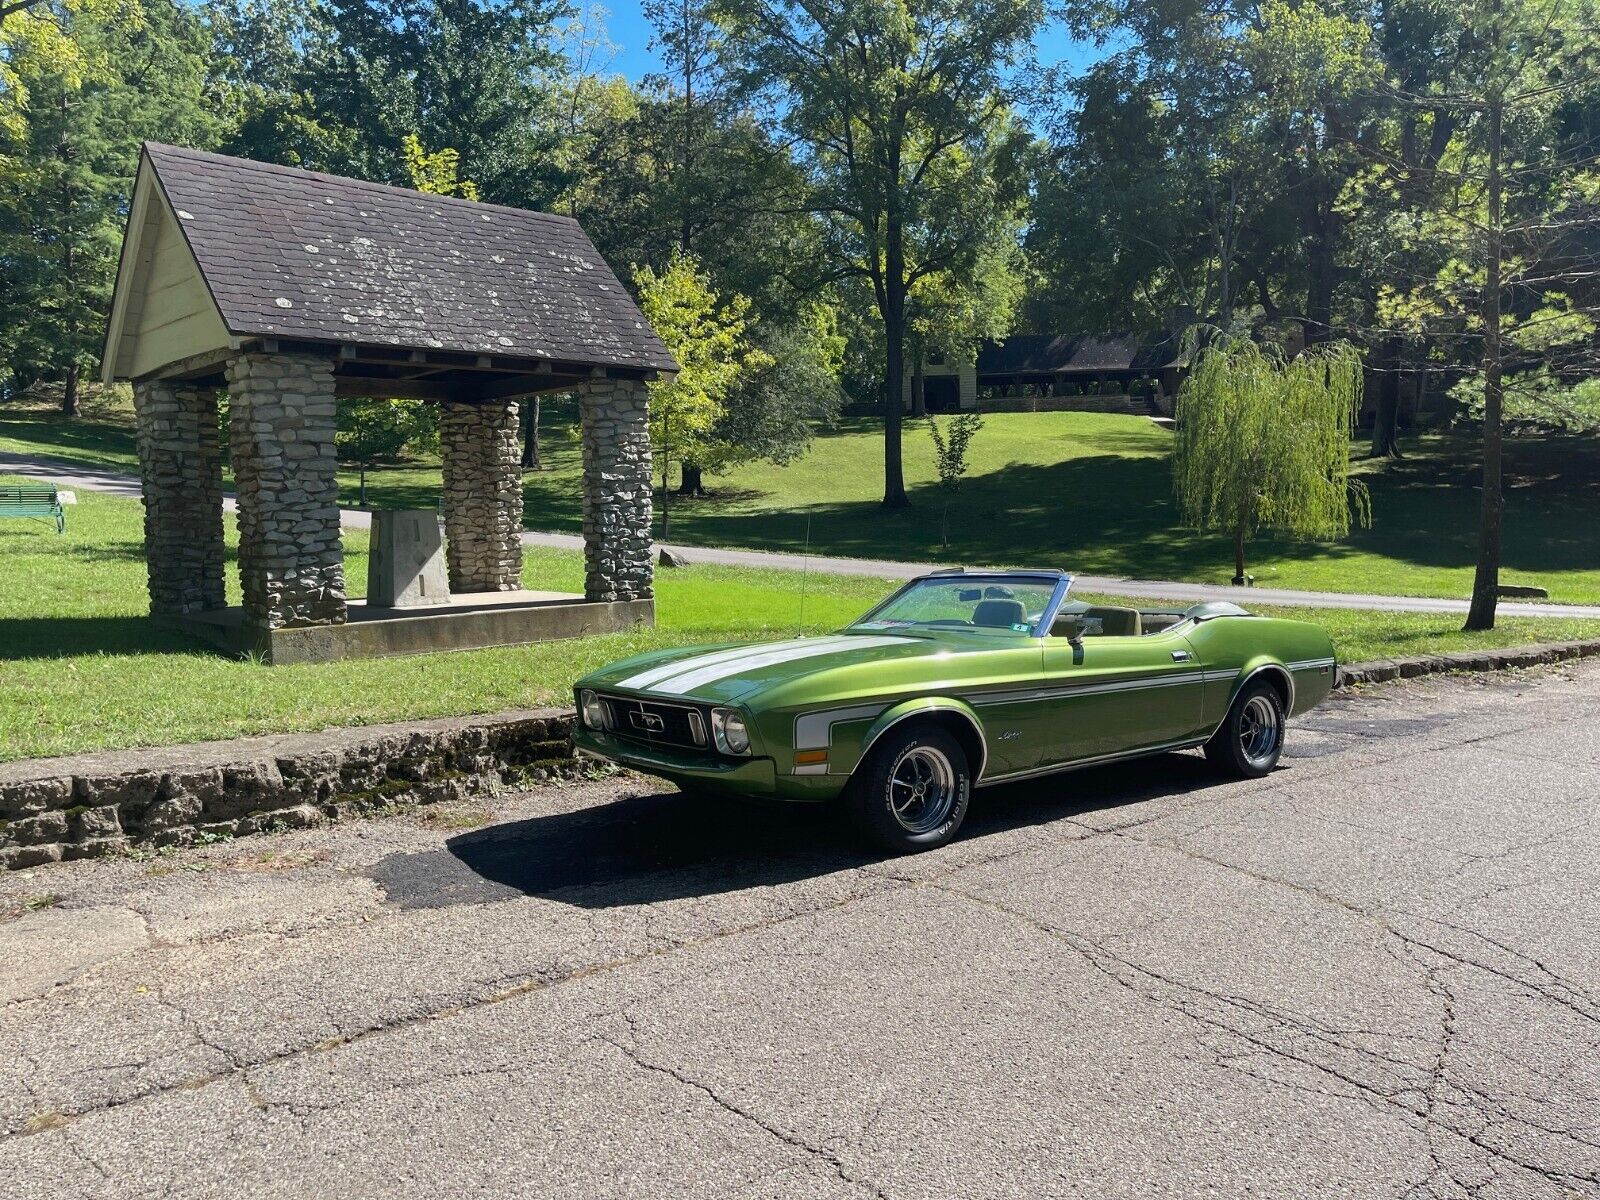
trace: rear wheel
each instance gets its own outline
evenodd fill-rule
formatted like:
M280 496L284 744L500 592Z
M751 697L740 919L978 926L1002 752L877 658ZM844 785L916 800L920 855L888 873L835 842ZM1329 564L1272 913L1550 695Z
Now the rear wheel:
M895 853L912 853L941 846L951 841L964 819L970 802L972 783L968 758L956 738L932 723L909 723L889 729L877 742L852 777L845 794L845 806L856 829L876 845Z
M1235 699L1226 719L1205 747L1206 758L1225 773L1241 778L1258 778L1267 775L1276 767L1283 749L1286 721L1283 703L1274 687L1264 681L1246 684Z

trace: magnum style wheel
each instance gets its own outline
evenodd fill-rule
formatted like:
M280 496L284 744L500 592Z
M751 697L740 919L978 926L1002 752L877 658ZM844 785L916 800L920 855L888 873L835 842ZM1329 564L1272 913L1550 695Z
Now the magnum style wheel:
M952 736L934 724L909 722L885 732L858 767L843 798L853 824L868 840L896 854L911 853L943 846L954 837L966 815L972 790L970 767L965 752Z
M1259 778L1268 774L1276 767L1282 752L1286 727L1286 719L1283 704L1276 690L1263 680L1246 685L1239 693L1222 725L1205 746L1206 757L1212 764L1228 774L1241 778Z

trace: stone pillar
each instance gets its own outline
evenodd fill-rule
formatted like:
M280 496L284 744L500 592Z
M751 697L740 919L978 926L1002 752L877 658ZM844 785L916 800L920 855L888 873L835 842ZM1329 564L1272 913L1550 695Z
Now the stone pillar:
M619 601L649 598L654 594L651 549L652 496L651 491L651 453L646 385L643 381L607 380L590 383L580 394L583 450L583 526L586 562L585 595L589 601Z
M145 543L152 614L188 614L225 607L222 474L217 403L214 391L154 380L134 385L137 440L145 508Z
M440 413L440 434L442 450L443 503L449 584L452 594L516 590L521 588L523 506L519 404L504 401L483 403L443 403Z
M335 472L336 411L332 360L310 355L244 353L228 362L232 462L238 494L239 562L247 627L267 629L344 623L346 599Z

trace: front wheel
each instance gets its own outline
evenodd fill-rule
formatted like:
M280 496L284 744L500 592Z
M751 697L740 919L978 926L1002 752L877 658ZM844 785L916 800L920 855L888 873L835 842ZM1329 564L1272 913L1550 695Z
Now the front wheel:
M1266 776L1276 767L1283 749L1286 724L1284 706L1275 688L1262 681L1248 684L1240 691L1221 726L1205 746L1206 757L1213 765L1228 774L1240 778L1258 778Z
M958 831L970 803L972 781L967 756L954 736L932 723L909 723L886 731L854 774L843 798L851 820L861 834L884 849L901 854L933 849L948 843Z

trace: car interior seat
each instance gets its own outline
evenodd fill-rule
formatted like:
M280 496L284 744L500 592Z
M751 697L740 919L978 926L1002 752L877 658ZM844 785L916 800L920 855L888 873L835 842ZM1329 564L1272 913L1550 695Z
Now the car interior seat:
M1093 630L1095 620L1099 622L1101 636L1140 636L1142 631L1141 615L1137 609L1105 606L1093 606L1083 611L1082 618L1089 624L1089 628Z
M980 601L976 606L973 613L972 622L974 626L993 628L1009 628L1014 625L1027 623L1025 609L1022 602L1014 599L991 598Z

